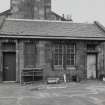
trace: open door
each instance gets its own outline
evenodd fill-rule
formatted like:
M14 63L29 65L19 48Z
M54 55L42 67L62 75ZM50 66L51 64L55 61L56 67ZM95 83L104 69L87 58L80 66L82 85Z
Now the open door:
M92 79L90 78L95 79L96 79L96 54L88 54L87 57L87 79Z

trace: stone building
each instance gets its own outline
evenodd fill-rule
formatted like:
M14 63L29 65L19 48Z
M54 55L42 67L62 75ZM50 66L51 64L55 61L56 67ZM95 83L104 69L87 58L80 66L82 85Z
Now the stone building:
M64 74L66 74L68 82L77 80L94 79L99 79L100 77L101 76L105 74L105 29L100 23L96 22L92 24L82 23L75 23L68 21L61 21L46 19L44 15L42 17L42 11L41 14L41 19L37 18L37 13L32 16L33 12L31 15L27 13L25 8L21 10L22 9L17 9L15 8L14 12L8 14L6 13L0 15L0 81L14 81L18 82L39 81L46 81L47 78L52 77L56 77L61 79L62 80ZM25 11L25 14L20 12ZM42 0L36 0L38 2ZM27 15L27 19L23 19L26 17ZM14 2L17 3L17 1Z

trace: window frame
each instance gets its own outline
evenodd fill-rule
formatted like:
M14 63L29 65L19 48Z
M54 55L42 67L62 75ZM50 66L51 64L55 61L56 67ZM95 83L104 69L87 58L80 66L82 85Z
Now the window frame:
M66 67L74 67L76 62L75 60L76 56L76 47L75 43L58 43L60 42L56 43L53 45L54 50L53 55L54 58L53 59L54 66L63 68L65 64ZM57 58L59 59L56 61L55 61L55 55L55 54L57 55L59 56L59 53L58 51L58 54L56 54L55 52L55 47L56 49L55 45L56 46L59 46L56 48L58 48L58 50L60 49L58 47L59 47L60 44L62 47L62 56L61 54L62 58L61 56L62 60L61 62L62 62L60 65L59 61L60 63L59 58L58 56ZM69 63L68 65L67 63L67 58L68 58L67 55L70 56ZM72 56L70 55L73 55L74 60L73 58L73 61L71 58ZM69 50L70 52L68 55L67 51L68 52L67 50ZM69 44L69 48L69 49L67 47ZM57 62L57 61L59 62L57 63L56 64L54 63ZM72 50L74 51L72 53L71 49ZM66 64L63 63L66 61ZM74 46L72 47L70 47L70 46ZM73 63L72 65L72 60L73 62ZM65 55L66 57L64 57ZM65 58L66 60L64 60ZM66 49L66 52L65 50Z
M26 41L24 42L24 68L35 68L36 67L36 60L37 60L37 47L36 47L36 42L35 41ZM34 53L34 63L31 64L31 63L29 63L30 60L25 62L25 60L26 58L25 58L27 55L26 54L27 49L26 48L29 48L27 47L27 44L31 44L34 45L34 52L33 53ZM28 55L28 59L30 55ZM31 48L33 48L32 46ZM27 54L29 54L29 52ZM29 49L28 50L29 50ZM32 53L31 53L32 54ZM32 56L32 55L31 55ZM30 58L31 59L31 58ZM29 64L28 64L29 63Z

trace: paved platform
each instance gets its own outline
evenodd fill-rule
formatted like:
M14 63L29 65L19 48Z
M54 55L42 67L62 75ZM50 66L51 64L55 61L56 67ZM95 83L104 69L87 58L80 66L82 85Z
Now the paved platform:
M95 81L84 81L79 83L55 84L51 85L41 84L37 84L21 86L19 84L5 83L6 84L2 83L0 85L0 105L105 105L105 82Z

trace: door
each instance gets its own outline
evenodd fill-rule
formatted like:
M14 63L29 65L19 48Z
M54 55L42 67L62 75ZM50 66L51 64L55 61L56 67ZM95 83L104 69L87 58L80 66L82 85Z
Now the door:
M14 53L3 53L3 81L16 81L16 54Z
M87 79L95 79L96 77L96 54L88 54L87 57Z

